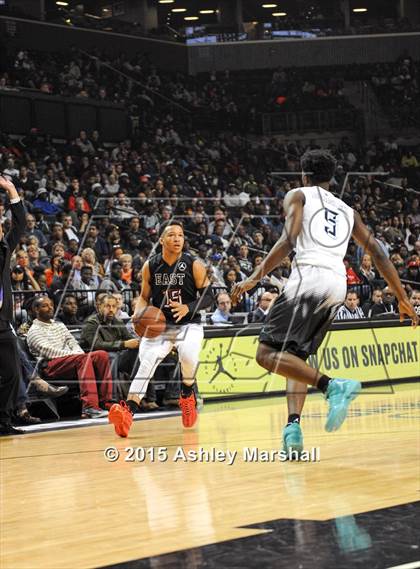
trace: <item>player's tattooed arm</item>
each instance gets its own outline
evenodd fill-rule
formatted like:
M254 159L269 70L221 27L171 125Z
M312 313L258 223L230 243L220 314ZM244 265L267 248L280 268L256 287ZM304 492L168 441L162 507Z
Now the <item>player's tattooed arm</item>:
M354 224L352 236L361 247L370 254L375 265L386 281L391 290L394 292L398 300L400 317L401 322L406 316L412 320L413 326L417 326L418 322L418 317L413 307L410 302L401 282L397 271L378 243L369 229L363 222L359 213L354 211Z
M234 285L231 296L233 305L237 304L243 294L247 291L255 287L261 280L265 276L279 266L282 260L295 248L298 236L301 230L302 226L304 199L304 194L300 190L286 195L283 205L286 215L286 222L281 236L263 261L246 280Z
M195 260L192 267L193 269L193 275L196 288L200 290L210 285L210 281L208 277L207 270L204 264L200 260Z
M150 299L151 295L151 291L150 274L149 263L150 262L146 261L143 266L142 271L142 283L140 295L137 300L136 307L133 315L131 320L135 320L143 311L149 304Z
M214 297L211 283L208 277L207 270L203 263L196 259L193 264L193 273L195 285L198 293L198 298L188 305L190 313L195 314L197 311L212 307L214 304Z

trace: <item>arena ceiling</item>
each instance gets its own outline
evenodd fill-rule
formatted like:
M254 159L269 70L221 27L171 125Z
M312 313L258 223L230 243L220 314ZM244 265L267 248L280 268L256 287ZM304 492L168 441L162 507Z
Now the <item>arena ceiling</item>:
M333 19L341 16L339 0L242 0L244 22L256 22L260 23L278 21L285 17L304 19L316 21L320 15L325 19ZM219 0L148 0L150 4L154 4L158 7L159 26L169 25L178 28L184 25L216 25L218 21ZM56 17L58 12L65 13L77 11L79 6L83 6L83 11L97 18L105 19L111 16L126 19L127 6L136 2L127 0L46 0L47 13ZM399 0L349 0L351 15L362 21L376 20L382 18L394 18L398 16L398 8ZM366 11L352 12L361 9Z

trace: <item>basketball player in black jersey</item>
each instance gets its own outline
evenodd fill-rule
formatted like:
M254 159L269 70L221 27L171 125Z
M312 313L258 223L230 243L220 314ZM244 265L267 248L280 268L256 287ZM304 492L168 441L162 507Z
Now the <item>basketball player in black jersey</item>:
M114 425L116 433L121 436L127 436L132 420L132 415L140 411L139 405L146 392L148 384L155 372L156 368L175 346L178 351L183 379L179 404L182 412L182 420L184 427L193 427L197 419L196 400L193 388L203 335L199 310L212 306L213 296L206 269L202 262L183 251L184 237L183 225L179 222L173 221L164 227L160 239L162 252L151 257L144 265L142 271L142 287L133 318L134 320L150 304L162 310L166 318L167 328L165 332L156 338L142 338L139 347L140 365L129 391L127 401L113 406L109 414L109 419Z

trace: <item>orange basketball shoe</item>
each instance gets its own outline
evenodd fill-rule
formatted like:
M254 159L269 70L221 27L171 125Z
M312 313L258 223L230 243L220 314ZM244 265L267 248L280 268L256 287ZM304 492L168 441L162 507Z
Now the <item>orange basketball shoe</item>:
M125 401L121 401L120 404L113 404L109 411L108 418L109 422L113 424L115 429L116 434L122 437L127 437L133 421L133 417Z
M186 397L181 396L179 400L179 405L181 409L182 413L182 423L185 428L189 428L193 427L196 422L198 415L196 407L196 398L193 392L190 396Z

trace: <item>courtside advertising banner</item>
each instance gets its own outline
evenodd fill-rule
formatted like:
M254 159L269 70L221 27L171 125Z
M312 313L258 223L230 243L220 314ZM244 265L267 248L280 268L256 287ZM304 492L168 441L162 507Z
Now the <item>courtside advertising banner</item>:
M316 355L310 357L308 363L329 376L347 379L356 379L364 382L416 379L420 379L420 327L416 329L406 326L342 330L333 330L328 333ZM197 377L200 391L205 398L266 393L285 390L285 378L267 371L258 365L255 358L258 345L258 336L237 335L230 337L206 338L203 343Z

